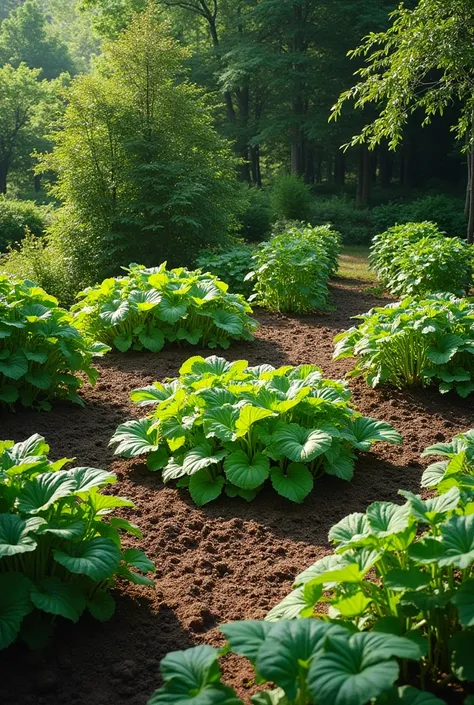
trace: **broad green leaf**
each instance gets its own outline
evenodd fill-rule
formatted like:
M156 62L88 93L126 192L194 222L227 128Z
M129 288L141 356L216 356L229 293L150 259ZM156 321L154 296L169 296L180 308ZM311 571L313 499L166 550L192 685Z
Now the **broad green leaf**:
M32 530L25 521L17 515L9 513L0 514L0 559L8 556L35 551L38 542L28 533Z
M452 636L449 642L449 646L451 651L451 665L453 672L459 680L473 682L474 680L474 656L472 648L473 640L473 631L464 630L456 633Z
M108 621L114 614L116 605L114 600L108 592L101 590L96 590L91 598L88 599L86 603L87 608L93 617L99 621L102 622Z
M474 579L470 579L462 582L452 600L452 601L457 607L460 622L463 626L470 627L474 626Z
M443 544L445 549L445 553L439 560L439 566L451 565L463 570L471 566L474 560L474 514L467 516L453 516L444 524L440 527Z
M234 437L236 420L238 416L238 411L230 405L225 405L219 408L210 409L205 412L202 418L204 430L206 437L215 437L224 442L232 441Z
M408 526L410 522L410 504L398 505L387 502L374 502L367 508L367 518L372 532L380 538L387 537L404 531Z
M342 432L342 436L351 442L358 450L365 451L369 451L373 442L378 441L383 441L391 443L399 444L403 442L402 436L389 424L383 421L367 417L356 417L346 431L345 428Z
M55 577L47 577L42 580L40 584L33 587L30 593L30 598L35 607L45 612L61 616L74 622L77 622L85 608L85 598L78 586L71 583L66 583Z
M344 618L352 619L359 616L364 615L368 607L372 603L372 599L368 597L360 590L351 595L332 601L332 605Z
M132 420L119 425L109 443L112 446L116 446L113 454L129 458L158 450L159 446L155 442L153 432L149 433L153 422L147 418L142 419Z
M127 352L131 347L133 342L132 335L120 334L115 336L113 340L114 345L119 351L123 352Z
M48 534L48 533L61 538L68 539L80 538L85 534L87 527L85 520L72 520L67 518L62 521L56 521L45 523L38 528L38 533L43 534Z
M89 491L94 487L100 487L106 484L112 484L116 482L116 476L112 473L101 469L86 467L75 467L68 470L64 471L67 477L73 479L75 483L74 492L79 493L84 493Z
M341 520L330 529L328 538L340 546L348 546L353 543L357 543L360 539L364 538L370 534L370 528L367 516L362 513L357 512L348 515Z
M77 574L83 574L88 576L93 580L98 582L112 576L117 569L121 558L120 551L112 540L101 538L95 538L79 543L70 543L65 549L53 549L53 553L54 559L72 573Z
M199 471L212 465L216 465L222 462L228 453L226 450L220 451L214 450L211 444L207 442L201 444L196 446L185 455L183 461L183 469L188 475L192 475Z
M308 582L328 572L337 570L345 564L345 557L341 555L333 553L320 559L307 569L298 575L295 580L294 586L298 586Z
M8 404L14 404L19 398L19 394L17 388L11 385L2 385L0 388L0 400Z
M238 335L242 332L243 328L241 320L236 314L222 310L217 310L212 312L211 316L214 323L217 327L224 330L232 335Z
M220 626L220 630L225 636L233 652L246 657L254 664L259 650L273 626L270 622L255 620L244 620L246 621L228 623Z
M308 594L303 587L299 587L290 593L274 607L270 611L265 618L266 621L273 622L283 619L294 619L300 616L303 610L310 608L312 609L317 601L314 591L311 591L310 599L308 599ZM322 587L319 588L319 598L322 593ZM307 581L306 585L311 584Z
M290 700L295 700L297 692L301 670L306 670L312 658L317 654L319 658L329 634L346 634L345 630L337 626L313 619L302 619L280 621L274 624L257 654L256 669L266 680L274 683L283 689Z
M328 434L322 431L315 429L307 429L295 423L282 425L274 432L272 448L277 455L285 456L295 463L308 463L324 453L330 448L332 441L332 437Z
M250 702L254 705L283 705L287 702L284 692L281 688L275 688L277 689L259 691L250 697Z
M409 547L408 552L411 559L421 564L427 564L439 561L441 557L445 555L445 546L441 541L431 537L426 537L417 541Z
M434 344L427 351L427 356L429 360L438 365L442 365L450 361L456 353L460 345L462 345L463 341L461 337L451 334L444 335L438 335L435 339Z
M392 569L384 576L384 584L386 588L397 591L412 590L418 590L426 588L431 581L431 577L428 573L424 572L420 569L413 567L411 567L404 570L402 569Z
M241 449L230 454L224 461L224 470L227 478L231 483L239 488L247 490L255 489L264 483L268 477L270 472L270 463L268 458L261 453L255 453L252 459Z
M221 493L225 483L225 479L223 475L219 475L215 478L208 469L202 469L192 475L189 484L189 490L194 501L199 507L217 498Z
M123 559L129 566L132 566L140 570L145 573L151 572L155 570L155 567L152 561L148 558L144 552L139 549L133 548L124 550Z
M314 482L312 474L305 465L298 463L291 463L284 472L278 467L272 468L270 472L271 481L274 488L280 495L296 503L301 503L313 488Z
M138 336L139 340L144 347L154 353L158 352L164 347L165 341L165 336L162 330L154 327L149 327L146 331L142 331Z
M120 529L129 533L137 538L141 539L143 536L140 528L136 525L120 517L111 517L109 521L110 526L115 529Z
M36 514L47 509L59 499L73 495L76 491L77 479L73 476L69 475L69 471L61 471L54 473L44 473L25 483L18 495L18 507L20 511L30 514Z
M110 300L103 304L100 310L100 317L112 326L116 326L128 317L129 310L129 305L127 300L115 299L114 300Z
M409 502L413 516L420 521L426 523L437 523L445 518L446 513L454 509L458 506L460 499L460 490L456 487L452 487L449 491L442 495L424 500L410 492L401 490L398 492Z
M22 350L15 350L10 352L4 351L8 354L0 358L0 373L11 379L18 380L24 376L28 371L28 360L25 354Z
M134 507L135 505L132 501L112 495L105 495L100 493L97 488L93 488L89 493L87 497L87 501L90 505L96 514L103 515L108 514L113 509L119 507Z
M429 488L436 487L441 481L447 470L448 462L446 461L441 461L430 464L423 473L421 483L421 487L425 488Z
M163 448L159 448L159 449L150 453L147 457L146 463L149 470L154 471L160 470L167 466L169 460L169 456L167 451Z
M247 435L252 425L261 420L275 415L271 410L265 409L248 404L243 406L235 423L235 437L239 438Z
M185 302L174 302L167 297L163 297L159 305L154 310L154 314L160 319L172 325L185 316L187 311L187 306Z
M33 385L33 386L43 390L47 389L51 386L52 382L52 377L46 370L42 369L36 369L26 373L24 377L26 381Z
M433 694L425 691L421 691L416 688L409 686L403 686L398 688L394 688L390 693L386 700L381 701L381 705L446 705L445 701L440 699Z
M0 574L0 649L4 649L14 642L19 632L24 617L30 613L33 608L30 598L31 583L22 573L16 572L4 572Z

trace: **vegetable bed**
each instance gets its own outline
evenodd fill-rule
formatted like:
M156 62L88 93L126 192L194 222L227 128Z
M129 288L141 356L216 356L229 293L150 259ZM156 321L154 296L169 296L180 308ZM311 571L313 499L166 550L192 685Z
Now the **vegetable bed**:
M3 705L145 705L159 683L159 661L167 652L201 643L223 644L218 624L239 619L261 619L290 591L296 575L331 550L327 537L328 529L350 512L364 511L372 501L400 501L397 492L400 487L418 493L422 472L431 459L420 457L424 448L474 426L473 402L451 395L441 396L435 388L406 392L369 387L361 380L352 380L353 403L364 415L390 422L404 437L404 446L377 443L370 455L360 454L353 481L349 483L324 475L302 505L291 504L266 486L252 503L224 496L201 508L194 505L187 491L163 485L158 473L150 473L142 459L115 459L107 445L118 424L144 412L129 401L130 390L176 375L182 363L190 356L189 350L168 349L160 353L113 354L97 363L103 375L95 388L84 386L85 409L62 403L48 413L0 413L1 437L23 440L36 431L48 439L53 460L73 453L81 464L102 467L117 475L118 482L103 491L132 499L137 508L133 513L125 508L120 514L138 524L144 535L140 546L157 566L156 589L124 584L114 594L118 606L114 619L103 625L86 616L77 624L58 622L53 644L43 652L31 655L22 645L11 648L0 657L0 700ZM224 353L227 360L247 359L252 366L267 363L274 365L313 363L321 366L326 376L337 379L352 367L350 359L332 363L333 335L352 324L349 317L386 303L361 289L356 281L346 280L331 288L337 311L327 315L296 317L256 313L261 325L254 343L240 342ZM225 680L246 700L255 689L249 664L235 655L224 658ZM209 354L196 349L193 354Z

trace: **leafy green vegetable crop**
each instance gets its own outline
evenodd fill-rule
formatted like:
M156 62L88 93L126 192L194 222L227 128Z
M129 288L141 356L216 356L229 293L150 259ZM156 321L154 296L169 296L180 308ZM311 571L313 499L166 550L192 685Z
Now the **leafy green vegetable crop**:
M434 223L427 222L398 225L375 237L371 248L370 263L383 285L395 295L404 296L408 295L425 296L438 292L447 292L462 296L469 290L473 280L474 248L457 238L447 238Z
M125 352L130 349L158 352L166 342L180 342L213 348L218 347L227 348L232 340L251 340L257 322L248 315L253 311L242 296L228 293L228 285L211 275L183 268L167 270L165 262L158 267L149 269L133 263L127 270L128 276L106 279L100 285L89 288L79 294L82 300L73 306L76 325L88 334Z
M256 249L254 254L255 270L246 277L254 282L255 293L248 299L272 311L305 313L314 310L327 308L329 294L328 285L329 278L334 275L337 269L337 262L341 247L339 234L331 229L330 225L314 227L300 225L288 228L285 232L275 235Z
M312 489L315 478L325 472L350 481L354 471L355 450L368 451L374 441L400 443L402 439L392 426L384 422L362 416L349 407L351 393L343 383L323 379L321 370L314 365L288 366L276 369L269 365L249 367L247 361L241 360L232 363L215 356L205 359L196 355L181 366L180 378L133 391L130 399L139 404L157 406L147 417L120 424L111 440L117 454L128 458L146 455L149 470L163 470L163 481L177 480L180 487L187 486L195 503L201 505L216 499L224 489L228 496L240 496L251 502L269 477L275 490L291 501L302 502Z
M208 271L220 279L228 284L231 292L241 294L246 297L250 295L253 289L251 282L245 280L246 275L253 269L253 255L255 248L250 246L240 245L221 252L202 251L197 261L198 267L204 271Z
M104 621L113 615L115 604L109 592L117 576L141 585L152 585L153 581L145 575L155 568L143 552L135 548L122 549L120 532L124 531L141 539L140 529L126 520L115 516L105 520L112 510L119 507L134 507L131 501L102 493L101 488L117 479L113 474L96 468L74 467L68 470L63 469L70 459L52 462L47 459L49 448L41 436L35 435L21 443L6 441L0 442L0 649L8 646L20 636L32 647L41 645L47 639L56 615L76 622L86 609L97 619Z
M406 502L400 505L388 502L373 502L364 513L352 513L330 529L329 537L335 546L335 553L322 558L296 578L294 591L269 613L267 621L318 616L327 624L342 626L356 632L358 638L373 638L375 644L380 635L408 639L420 650L416 672L410 669L411 683L434 690L443 686L454 699L459 681L474 682L474 655L472 649L474 634L474 430L455 437L451 443L439 443L429 447L423 455L435 454L447 457L448 461L433 463L424 473L422 485L437 490L435 495L424 498L407 491L400 491ZM343 703L366 703L362 696L354 694ZM380 672L374 681L381 684L385 681ZM405 664L402 671L406 677L410 673ZM328 663L327 680L333 679ZM448 697L448 703L459 701Z
M467 299L458 299L448 294L437 294L422 300L409 297L396 304L374 309L365 314L354 317L362 320L361 324L341 333L335 337L336 346L334 360L356 356L360 359L351 375L363 374L371 386L386 382L401 388L407 386L426 385L432 382L437 382L442 393L454 390L464 398L474 391L474 303Z
M97 343L92 343L81 334L74 325L73 317L65 310L59 307L56 299L30 281L22 281L0 275L0 405L11 405L19 401L25 406L38 405L43 408L49 408L48 400L59 397L82 403L77 391L84 381L75 374L82 371L94 385L99 373L92 365L93 356L102 354L108 350L107 346Z

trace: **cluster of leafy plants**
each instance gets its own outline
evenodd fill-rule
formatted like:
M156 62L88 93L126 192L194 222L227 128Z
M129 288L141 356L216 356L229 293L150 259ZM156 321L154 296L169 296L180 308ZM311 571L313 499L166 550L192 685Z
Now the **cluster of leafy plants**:
M255 293L248 299L272 311L305 313L314 310L327 309L329 296L328 281L337 269L337 261L340 250L340 235L328 225L313 227L300 224L290 227L283 232L275 235L268 241L257 248L254 255L254 270L247 275L249 280L253 280Z
M134 507L129 500L101 493L103 486L116 481L115 475L103 470L86 467L63 468L71 459L65 458L52 463L48 458L49 447L41 436L33 435L28 440L16 444L12 441L0 441L0 649L8 646L20 637L33 647L41 646L49 636L56 617L60 616L76 622L86 610L99 621L106 621L114 614L115 604L110 592L117 577L142 585L152 585L153 581L146 575L155 567L142 551L136 548L123 548L121 544L121 530L141 539L139 528L123 518L106 516L117 507Z
M97 286L88 288L79 294L80 301L72 307L76 325L89 335L124 352L130 349L157 352L162 349L166 342L180 342L213 348L218 347L227 348L232 340L251 340L257 323L249 315L253 311L242 296L228 292L228 285L209 273L203 274L200 270L192 271L182 268L168 270L165 263L151 269L133 263L127 270L127 276L107 279Z
M378 639L393 637L409 640L420 653L410 656L397 655L401 658L414 658L418 663L416 669L402 661L402 675L423 689L446 692L454 699L459 681L474 683L474 660L471 647L474 636L474 513L474 430L455 437L451 443L438 443L426 449L424 455L443 455L447 460L431 464L424 472L422 486L435 490L431 497L425 498L408 491L399 490L406 503L373 502L364 513L351 513L331 528L329 536L335 547L335 552L319 560L296 578L293 591L268 614L267 620L317 617L326 623L348 628L354 635L353 640L373 639L374 649ZM364 703L386 691L398 677L398 668L386 673L381 669L372 670L372 691L354 693L349 701L335 699L330 702ZM369 664L361 660L353 671L356 681L368 688ZM352 672L351 656L348 652L344 658L345 669ZM327 683L337 680L329 667L326 672ZM433 702L427 697L414 702Z
M229 285L229 290L233 293L237 293L247 297L252 293L253 286L251 282L245 279L248 273L252 270L253 264L253 260L254 248L244 244L240 244L227 250L219 252L203 251L198 258L196 263L199 268L206 272L210 272L215 276L224 281Z
M84 381L76 373L84 373L93 385L99 373L92 365L93 356L105 353L109 348L101 343L92 343L90 339L81 334L74 325L73 317L69 312L59 307L56 299L30 281L23 281L0 275L0 405L12 405L18 401L25 406L38 405L43 408L49 408L49 400L58 397L82 403L77 391Z
M409 295L425 296L437 292L448 292L458 295L463 295L469 290L473 280L474 249L457 238L447 238L434 223L428 222L399 224L375 237L371 248L370 263L382 284L393 294L402 296Z
M362 324L336 335L334 359L358 357L358 361L351 375L362 374L372 387L386 382L401 388L408 386L425 386L431 383L437 383L442 394L453 390L463 397L467 397L474 389L474 303L466 299L459 299L448 294L438 294L421 300L409 296L398 303L374 309L365 314L353 317L362 320Z
M275 490L284 497L299 503L312 491L315 478L326 472L348 481L353 477L356 450L369 451L374 441L401 442L401 437L390 424L357 414L349 405L351 394L344 384L323 378L321 369L313 365L287 366L277 369L269 365L249 367L246 360L232 362L213 356L206 359L196 355L181 366L179 378L133 391L130 398L138 404L156 406L148 416L121 424L111 440L116 454L130 458L146 455L149 470L162 470L163 481L178 480L178 487L188 487L195 504L202 505L215 499L224 491L231 497L239 496L251 502L269 477Z
M46 207L37 206L33 201L26 201L8 198L0 195L0 252L5 250L8 246L21 240L25 234L25 231L29 231L35 235L39 236L43 235L49 221L50 215L50 210Z

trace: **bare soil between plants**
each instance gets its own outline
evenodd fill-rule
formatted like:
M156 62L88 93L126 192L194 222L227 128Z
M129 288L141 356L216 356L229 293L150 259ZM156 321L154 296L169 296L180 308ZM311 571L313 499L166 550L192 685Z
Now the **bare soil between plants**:
M374 500L397 501L399 487L417 492L424 463L419 457L426 445L449 438L474 426L473 401L439 394L435 389L401 392L391 389L372 390L361 380L352 380L353 403L361 412L392 423L404 436L404 446L377 444L372 454L360 455L352 483L323 476L302 506L283 500L269 486L252 503L224 497L200 509L193 505L186 491L162 484L159 474L150 473L142 463L113 458L107 444L117 425L140 412L129 401L130 390L176 374L182 362L192 355L212 352L189 349L170 349L156 355L144 353L112 354L99 363L102 375L95 389L84 387L83 396L88 405L82 408L60 403L50 413L26 412L0 414L0 439L22 440L36 432L45 436L51 447L51 457L76 456L78 464L111 469L119 478L109 491L135 501L136 511L122 512L141 527L145 538L140 545L156 563L156 589L124 585L116 589L117 612L110 622L101 624L86 616L77 625L59 620L52 645L36 654L17 644L0 655L0 704L5 705L144 705L159 683L159 661L167 652L202 643L223 644L217 625L227 621L260 618L290 590L295 574L330 551L327 536L329 528L349 512L362 511ZM250 364L270 363L274 365L312 363L320 365L327 376L341 379L350 367L350 361L332 362L333 335L352 324L350 317L386 302L365 290L363 281L337 280L332 289L336 310L328 314L294 317L257 312L261 324L255 342L239 343L218 354L230 359L247 359ZM224 664L225 679L246 699L252 690L252 671L243 660L230 656Z

